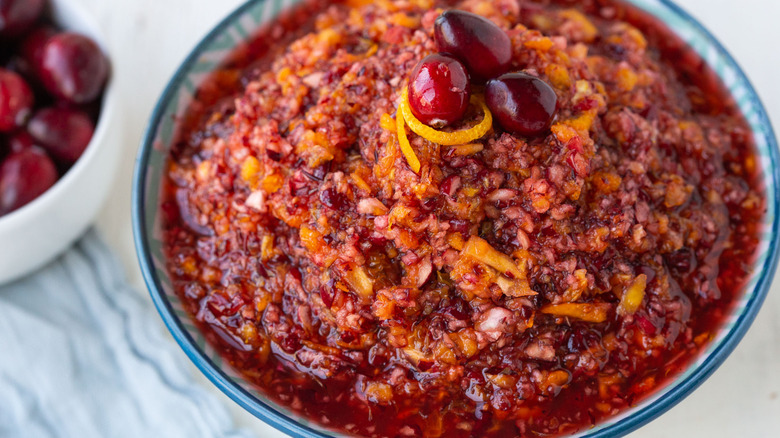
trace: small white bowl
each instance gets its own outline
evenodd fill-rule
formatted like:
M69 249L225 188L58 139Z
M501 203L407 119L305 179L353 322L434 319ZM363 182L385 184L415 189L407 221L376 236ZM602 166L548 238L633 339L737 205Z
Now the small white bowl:
M83 154L66 174L52 187L32 202L17 210L0 218L0 284L6 283L30 273L46 264L66 249L82 234L92 222L106 198L111 187L119 161L121 140L120 125L116 123L117 97L114 88L114 81L110 78L103 97L101 111L93 138ZM105 41L96 23L76 0L50 0L52 18L61 28L81 33L94 39L108 56Z

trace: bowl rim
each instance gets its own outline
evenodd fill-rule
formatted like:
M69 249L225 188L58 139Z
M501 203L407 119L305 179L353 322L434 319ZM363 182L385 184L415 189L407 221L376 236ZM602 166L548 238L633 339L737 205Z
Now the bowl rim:
M102 92L100 113L97 119L92 137L86 148L73 164L50 188L27 204L7 214L0 217L0 233L23 227L35 217L43 213L49 205L71 186L94 160L99 148L111 146L102 145L112 124L118 98L116 83L116 73L112 67ZM54 13L62 8L61 4L66 4L65 10L76 17L81 26L89 29L88 36L93 39L110 62L112 58L106 41L106 37L95 19L80 2L71 0L54 0L55 5L46 13ZM70 31L69 27L60 23L55 23L61 26L63 31ZM77 33L86 34L82 29Z
M136 159L132 187L132 209L133 231L138 261L146 284L156 308L175 340L198 369L227 396L256 417L282 432L295 437L328 437L332 436L315 430L272 408L240 386L210 359L189 334L162 291L161 283L155 271L146 230L145 184L148 168L146 164L153 149L158 128L167 106L204 50L239 17L252 7L268 0L247 0L224 18L203 37L187 56L166 86L151 115ZM767 255L760 272L753 293L731 328L717 347L711 351L705 360L698 364L687 378L669 388L663 387L657 391L667 391L647 405L610 425L592 432L580 431L578 437L603 438L625 435L648 423L673 407L699 386L723 363L750 328L764 301L774 278L780 249L780 199L776 198L772 201L776 213L769 228L771 235ZM712 33L687 11L671 0L656 0L663 6L699 31L714 48L734 69L737 79L744 84L747 94L754 101L759 123L765 126L771 166L771 175L776 193L780 193L780 154L776 136L765 107L751 81L734 57Z

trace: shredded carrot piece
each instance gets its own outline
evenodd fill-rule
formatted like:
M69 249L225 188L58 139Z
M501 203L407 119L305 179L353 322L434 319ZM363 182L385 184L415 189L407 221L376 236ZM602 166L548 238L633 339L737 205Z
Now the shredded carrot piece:
M492 115L485 103L483 99L472 96L471 103L480 106L484 114L483 120L478 124L470 128L452 132L439 131L426 125L417 119L412 113L409 105L407 93L401 93L401 101L398 109L409 128L418 135L434 143L447 146L454 146L467 144L484 136L492 128Z
M406 134L406 131L404 122L404 118L401 114L401 107L399 107L399 111L396 117L396 127L400 148L408 163L411 168L415 173L419 173L421 165L419 160L411 146ZM405 91L402 95L402 102L402 107L407 100Z

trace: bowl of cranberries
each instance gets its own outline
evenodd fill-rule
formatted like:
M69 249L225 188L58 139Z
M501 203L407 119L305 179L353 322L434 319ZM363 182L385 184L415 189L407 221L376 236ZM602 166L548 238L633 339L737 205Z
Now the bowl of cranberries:
M0 240L4 249L0 253L0 284L15 279L40 267L65 249L83 232L94 217L107 194L118 159L118 149L106 138L117 133L109 127L114 101L111 84L111 67L96 26L85 12L68 0L0 0Z

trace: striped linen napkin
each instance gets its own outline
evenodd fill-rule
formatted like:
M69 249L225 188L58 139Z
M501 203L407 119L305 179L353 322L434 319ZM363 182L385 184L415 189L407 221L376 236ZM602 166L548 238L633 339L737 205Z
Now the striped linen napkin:
M174 438L219 437L240 438L252 436L247 432L235 429L226 408L211 394L194 382L184 355L163 331L153 308L136 292L127 285L121 268L114 256L93 230L59 259L36 274L20 281L0 288L0 437L74 437L82 438L125 437L159 437Z

